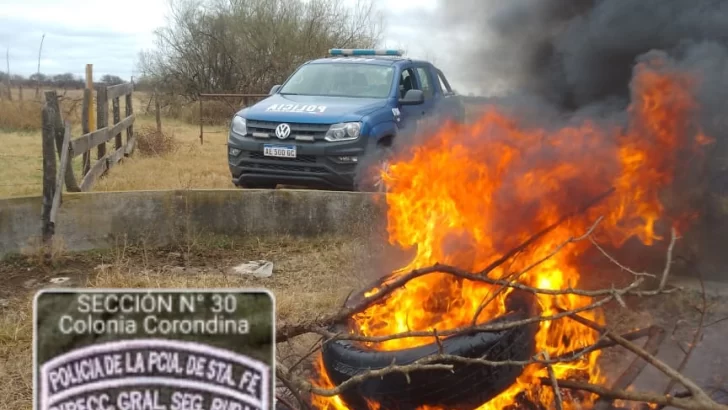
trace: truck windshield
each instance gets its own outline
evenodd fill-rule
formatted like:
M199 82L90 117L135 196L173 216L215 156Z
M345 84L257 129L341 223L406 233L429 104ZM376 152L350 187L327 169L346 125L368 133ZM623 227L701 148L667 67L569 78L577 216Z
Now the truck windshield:
M380 65L352 63L318 63L305 65L295 72L280 90L280 94L347 97L362 98L385 98L389 96L392 85L394 71L393 67Z

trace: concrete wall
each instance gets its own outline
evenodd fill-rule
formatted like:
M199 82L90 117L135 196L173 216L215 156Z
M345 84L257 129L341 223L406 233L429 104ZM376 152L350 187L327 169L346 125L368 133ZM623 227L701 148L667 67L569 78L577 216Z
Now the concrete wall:
M150 245L165 245L206 234L218 234L242 236L294 235L313 236L322 234L367 236L373 233L381 233L386 222L384 198L364 193L294 190L173 190L157 191L100 192L64 194L56 228L56 238L60 239L65 250L76 251L111 247L128 242L144 241ZM41 197L0 199L0 258L6 254L17 253L39 242L41 203ZM700 222L693 233L687 233L677 246L688 246L698 257L700 270L706 279L728 281L728 253L723 251L728 245L728 217L722 221ZM635 250L635 257L646 260L653 254L656 264L663 264L664 251L655 248ZM694 270L684 273L695 275Z
M177 241L187 235L209 234L246 235L278 235L367 234L382 227L384 220L384 202L369 194L348 192L276 190L180 190L169 191L92 192L64 194L56 225L56 236L67 250L76 251L111 247L126 240L130 242L145 241L150 244L163 245ZM41 226L41 197L24 197L0 200L0 256L18 252L38 242Z

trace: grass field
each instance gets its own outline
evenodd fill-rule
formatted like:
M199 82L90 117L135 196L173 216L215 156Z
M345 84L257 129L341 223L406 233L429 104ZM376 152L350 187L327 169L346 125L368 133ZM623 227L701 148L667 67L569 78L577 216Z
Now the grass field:
M93 187L94 191L132 190L190 188L233 188L226 162L226 151L227 127L205 126L204 145L199 142L199 124L175 118L163 117L163 132L173 141L172 150L161 155L146 155L139 151L112 170ZM41 102L27 99L31 95L26 91L26 101L0 101L0 197L40 195L42 189ZM145 138L155 126L154 115L145 111L150 98L148 94L136 92L134 104L136 114L135 129L138 138ZM71 120L74 137L81 135L80 117L82 90L67 91L61 101L61 108L65 119ZM76 157L73 163L77 179L80 179L81 157ZM189 121L197 118L188 116ZM92 154L95 159L95 149Z

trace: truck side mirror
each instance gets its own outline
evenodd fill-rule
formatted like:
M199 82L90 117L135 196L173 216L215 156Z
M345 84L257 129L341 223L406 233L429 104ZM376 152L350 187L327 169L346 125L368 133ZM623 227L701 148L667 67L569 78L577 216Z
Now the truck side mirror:
M281 85L274 85L271 89L269 93L269 95L275 94L279 89L280 89Z
M424 103L424 95L422 90L411 89L406 92L406 95L398 101L402 105L418 105Z

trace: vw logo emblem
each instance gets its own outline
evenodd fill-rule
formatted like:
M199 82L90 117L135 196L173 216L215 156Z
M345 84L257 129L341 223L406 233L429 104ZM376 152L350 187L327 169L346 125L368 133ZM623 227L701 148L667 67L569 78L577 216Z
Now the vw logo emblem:
M276 127L275 131L276 137L282 140L287 138L290 134L291 129L289 125L285 123L281 123Z

